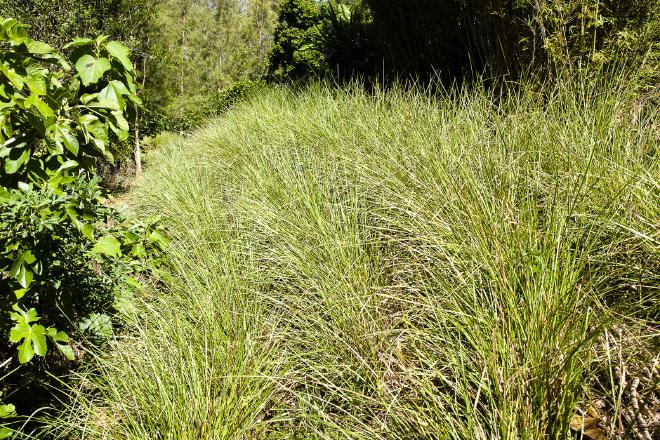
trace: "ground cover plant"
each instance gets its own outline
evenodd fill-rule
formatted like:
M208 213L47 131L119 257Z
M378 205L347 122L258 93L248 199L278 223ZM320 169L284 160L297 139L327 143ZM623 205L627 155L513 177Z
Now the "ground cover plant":
M421 90L366 93L360 88L336 89L313 85L301 90L274 88L250 99L189 137L171 135L150 158L151 165L132 193L132 206L141 213L162 213L172 239L164 290L150 290L123 313L131 328L67 390L73 397L66 412L49 421L48 437L123 439L163 438L198 439L282 438L299 439L429 439L652 438L658 435L658 287L660 283L658 109L611 82L596 85L576 79L543 90L523 85L503 93L476 86L431 96Z

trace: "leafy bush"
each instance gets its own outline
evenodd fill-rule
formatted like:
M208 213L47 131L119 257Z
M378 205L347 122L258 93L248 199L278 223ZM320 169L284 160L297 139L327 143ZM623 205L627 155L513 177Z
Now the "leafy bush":
M660 3L650 0L563 0L557 1L503 0L435 1L382 0L342 1L283 0L270 59L269 74L274 78L302 78L330 73L345 77L356 74L392 74L396 77L411 76L423 79L435 76L451 81L480 74L520 76L531 72L542 78L553 78L562 73L588 68L596 72L626 67L647 86L652 86L659 78L658 60L660 56Z
M402 0L366 0L373 12L377 41L384 50L387 69L415 74L442 73L457 77L476 71L518 76L530 70L539 73L541 77L555 76L560 71L582 69L588 66L596 70L626 65L634 70L641 68L648 79L657 76L658 36L660 21L658 2L651 0L559 0L555 1L535 0L496 1L476 0L439 2L432 0L413 2Z
M223 113L236 104L241 101L247 99L265 89L266 83L260 80L255 81L249 80L236 82L236 83L217 92L208 95L200 102L195 110L186 112L179 116L174 118L169 118L166 114L155 112L148 113L150 130L146 133L150 135L155 135L163 131L169 131L180 132L187 131L200 125L209 119L219 115Z
M0 214L0 268L9 275L0 279L0 289L14 294L0 299L1 310L30 308L41 313L40 323L78 334L90 316L100 313L110 315L118 300L127 295L139 282L134 278L150 267L146 259L147 255L162 238L152 225L144 226L127 222L115 209L105 206L96 179L89 181L80 177L58 176L41 186L29 184L7 191L2 199L4 209ZM35 354L44 356L46 352L45 341L41 334L33 334L30 339L17 340L12 333L12 343L22 342L18 350L21 363L29 362ZM68 358L73 359L71 348L60 344L61 339L50 337L51 341ZM1 321L0 332L6 334L11 323Z
M147 257L150 250L162 244L164 239L153 225L127 224L115 210L104 205L97 179L91 178L96 161L111 156L108 148L111 142L126 140L129 128L126 116L132 106L139 105L128 48L103 36L95 39L77 38L67 45L75 68L49 45L29 38L24 27L15 20L0 18L0 234L0 315L0 332L10 337L0 345L0 354L4 360L17 348L19 364L26 364L36 356L43 358L54 348L69 361L77 357L69 337L101 341L111 329L110 314L120 299L139 284L136 277L150 268ZM2 386L10 393L36 379L24 369L20 376L3 381ZM11 357L3 366L15 366ZM22 400L36 399L35 395L27 395Z
M324 17L322 7L319 3L313 0L283 0L280 6L278 20L275 30L273 47L269 57L269 76L273 77L298 78L321 73L328 69L324 55L318 44L322 34Z
M268 76L272 79L295 79L336 74L341 78L349 78L355 74L374 74L378 61L370 32L371 15L361 2L343 2L339 1L321 2L310 0L284 0L280 6L278 22L275 30L273 47L270 54Z
M151 16L154 7L161 0L98 0L91 2L87 0L0 0L0 16L12 17L29 26L32 38L46 42L59 49L69 42L72 36L87 37L94 37L98 35L109 35L114 39L121 41L138 54L142 54L147 48L145 35L148 31L147 21Z
M226 0L207 1L193 0L162 0L152 12L152 19L149 24L150 57L146 66L146 75L144 99L149 108L165 115L173 121L184 121L193 117L208 101L208 96L239 81L258 79L264 72L264 60L271 46L277 0L252 0L248 1Z

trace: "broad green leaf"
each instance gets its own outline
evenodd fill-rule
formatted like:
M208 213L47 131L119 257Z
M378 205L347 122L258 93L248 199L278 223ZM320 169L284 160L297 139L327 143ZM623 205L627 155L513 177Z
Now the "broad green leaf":
M22 257L25 262L26 263L32 265L36 260L36 258L29 249L23 253Z
M32 282L34 274L27 266L34 263L36 259L30 251L23 253L19 253L10 270L9 276L14 279L26 290Z
M116 135L121 142L127 140L129 136L129 125L124 117L123 112L119 111L113 111L112 114L116 122L116 125L110 121L108 121L109 125L112 130Z
M87 38L76 37L69 43L62 48L66 49L74 47L78 47L87 45L92 44L94 40Z
M0 440L8 439L13 437L14 435L14 431L9 428L5 427L0 427ZM9 405L3 405L6 406L11 406Z
M56 348L69 360L71 361L75 359L75 356L73 350L71 346L67 344L63 344L55 343Z
M14 291L14 293L16 297L17 300L19 300L24 297L27 292L27 289L23 288L24 289L19 289Z
M4 419L8 418L13 417L16 415L15 406L11 404L2 404L4 405L0 405L0 419Z
M148 239L153 243L157 243L160 247L164 247L168 245L169 241L167 237L161 232L157 229L155 229L149 234Z
M107 108L114 110L122 110L125 106L125 102L112 83L110 83L98 93L98 105ZM93 102L90 106L94 106Z
M63 171L78 167L79 163L74 160L71 159L67 160L61 164L58 170Z
M108 142L108 129L107 125L100 122L101 121L96 120L89 123L85 127L89 136L98 150L105 153L106 151L106 146Z
M30 148L24 148L20 154L16 159L11 159L11 157L6 157L4 167L6 174L13 174L17 172L22 166L24 164L29 160L31 153Z
M79 229L82 227L82 223L78 220L78 213L75 208L75 206L66 206L65 211L72 222L77 229Z
M34 276L33 272L29 270L25 264L21 264L20 269L18 274L15 278L21 286L25 289L29 287L33 280L33 276Z
M77 156L79 151L79 143L76 137L72 132L68 126L60 124L55 125L55 141L58 146L63 146L74 155Z
M112 257L116 257L121 256L120 242L112 235L108 235L99 239L93 248L91 252L97 254L101 254L106 255Z
M125 95L129 95L132 93L126 86L123 82L116 80L112 80L110 83L115 89L117 93L123 96Z
M133 77L128 71L125 75L126 83L130 92L132 93L132 96L136 96L137 90Z
M80 231L84 237L92 241L94 240L94 228L92 225L88 224L82 224Z
M11 68L7 68L1 65L0 66L0 70L4 75L12 84L18 91L22 90L24 86L24 77L18 74L15 70Z
M55 49L51 46L45 43L38 41L30 40L25 42L29 52L32 54L39 54L37 55L49 54L55 52Z
M45 356L47 350L46 333L46 329L40 325L31 325L25 322L22 322L15 325L10 332L10 342L15 343L21 342L18 348L19 354L19 362L22 364L29 362L33 358L35 354L41 356Z
M106 124L101 123L95 115L90 114L86 114L79 116L78 121L82 127L86 142L92 142L99 151L106 154L105 146L108 141L108 128Z
M18 323L29 323L36 322L41 319L37 314L35 309L31 307L28 311L22 310L18 304L13 304L12 309L16 311L10 314L10 318Z
M113 331L111 318L104 314L94 313L80 321L80 330L84 333L90 334L94 336L106 339L112 337Z
M62 331L58 331L54 328L48 328L47 331L47 335L54 341L52 342L63 343L67 343L69 342L69 338L67 334L66 333Z
M68 335L62 331L58 331L53 328L47 328L47 335L53 342L58 350L69 360L74 360L74 354L72 348L68 343L69 339Z
M130 52L128 48L121 43L116 41L111 41L107 43L106 48L110 55L117 59L124 67L129 72L133 71L133 67L130 58Z
M82 56L76 63L76 69L84 86L87 86L98 82L107 71L111 69L111 64L107 58L100 58L98 59L88 54Z
M31 92L35 95L42 96L46 94L47 90L46 80L47 70L31 63L26 69L28 74L25 78L25 82L29 88Z
M36 55L37 58L42 61L49 62L54 64L58 64L63 70L67 72L71 70L71 65L57 52L48 53L40 55Z
M121 111L115 111L111 113L114 117L117 123L117 127L119 130L128 131L129 129L129 125Z
M98 93L93 93L91 94L84 94L80 97L80 101L84 104L86 105L90 102L98 97Z
M43 101L39 97L39 96L35 94L31 94L25 101L25 108L35 107L44 117L49 118L53 118L54 114L53 110Z

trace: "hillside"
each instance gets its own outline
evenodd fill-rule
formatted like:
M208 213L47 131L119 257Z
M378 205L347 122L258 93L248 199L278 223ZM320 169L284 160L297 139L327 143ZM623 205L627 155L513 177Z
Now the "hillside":
M369 95L358 88L339 90L318 86L297 90L276 87L245 102L190 136L161 138L161 147L148 153L145 172L131 194L132 208L143 215L160 214L171 239L167 269L128 313L129 334L116 340L94 371L83 373L68 412L51 424L52 435L86 434L93 438L124 439L162 438L164 432L177 439L336 438L372 439L449 438L477 439L564 438L581 426L617 438L627 428L648 435L658 397L657 287L660 283L657 109L632 100L614 87L582 88L577 86L537 93L523 90L504 97L477 87L436 97L394 89ZM633 393L625 384L640 380Z

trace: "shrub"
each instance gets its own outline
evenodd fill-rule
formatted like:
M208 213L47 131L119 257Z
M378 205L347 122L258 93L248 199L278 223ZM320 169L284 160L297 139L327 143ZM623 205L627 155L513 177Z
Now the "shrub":
M324 55L318 44L323 28L324 17L321 4L313 0L283 0L280 5L278 20L275 30L273 45L269 57L269 77L274 78L281 77L294 79L325 72L328 68Z
M64 57L47 44L29 38L24 27L15 20L0 18L0 205L0 290L3 294L0 300L0 333L10 336L0 344L0 355L4 359L17 349L18 359L9 358L2 366L9 367L29 363L36 356L46 360L2 381L2 385L14 402L37 402L40 397L31 393L16 393L18 387L38 388L52 359L60 363L56 355L46 357L54 348L69 361L77 358L69 338L74 335L77 340L102 341L112 330L110 313L138 282L135 277L149 269L148 252L164 240L153 225L127 224L113 208L104 206L97 180L92 178L95 162L110 156L109 144L127 139L129 127L126 118L131 105L140 105L133 81L133 71L126 46L102 36L95 39L77 38L67 46L74 61L75 71Z
M440 72L454 78L473 73L508 74L516 77L527 72L540 73L540 77L556 76L559 71L582 69L588 66L596 70L625 66L635 70L642 68L647 79L657 75L658 39L660 6L654 0L569 0L547 1L543 0L489 1L479 0L439 2L431 0L412 2L404 0L366 0L373 12L377 39L384 50L386 67L395 71L424 75Z
M425 80L436 75L447 81L461 80L483 74L516 78L532 73L541 79L554 78L564 73L587 69L595 73L625 68L648 89L658 81L660 6L652 0L562 0L558 1L502 0L437 1L433 0L390 0L338 1L284 0L281 6L269 68L271 77L300 78L338 72L341 78L356 74L374 75L382 72L398 77L413 77Z
M268 75L269 79L298 79L331 75L344 79L350 78L358 74L374 74L378 69L378 59L371 36L371 15L360 1L348 2L337 1L319 2L308 0L284 0L280 6L278 22L275 30L273 47L270 53Z
M239 102L247 99L264 90L267 84L263 81L243 80L235 83L221 90L210 94L198 103L195 109L182 113L179 117L169 118L164 114L155 112L150 115L152 123L154 124L154 129L150 130L148 134L156 134L162 131L184 132L199 126L210 119L220 115Z

